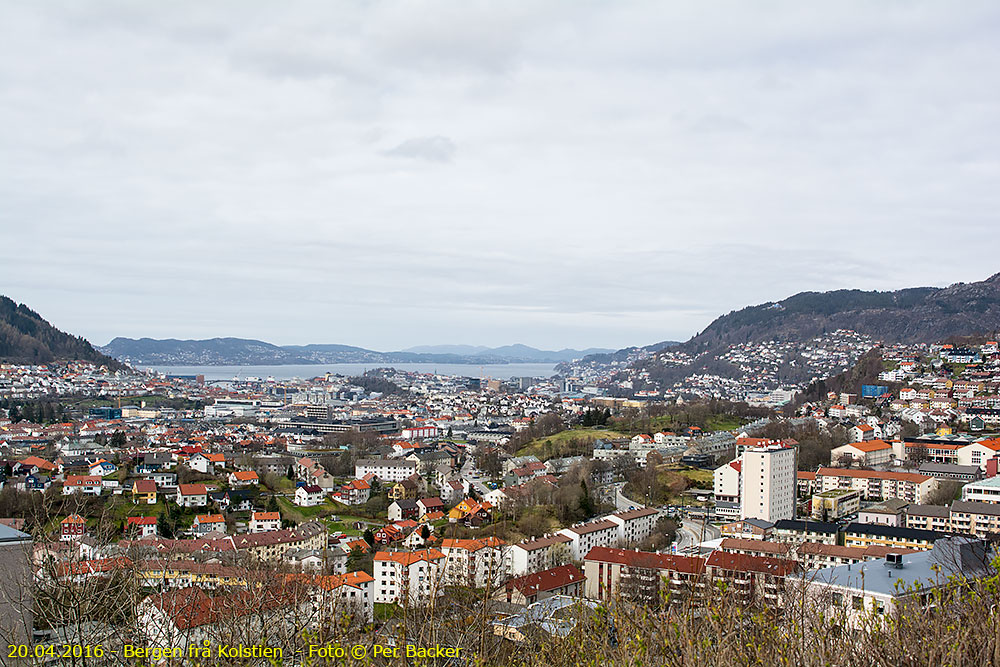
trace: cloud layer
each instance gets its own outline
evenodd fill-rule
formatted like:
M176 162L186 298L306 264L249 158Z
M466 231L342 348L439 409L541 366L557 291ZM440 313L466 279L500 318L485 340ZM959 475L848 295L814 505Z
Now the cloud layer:
M690 336L722 312L803 291L851 287L883 289L981 279L998 270L988 255L967 252L1000 242L999 88L1000 8L990 3L827 3L772 3L424 2L286 3L3 3L0 10L0 292L30 304L59 326L103 343L116 335L164 337L246 336L282 343L341 342L383 349L449 342L495 345L518 341L545 347L622 346Z

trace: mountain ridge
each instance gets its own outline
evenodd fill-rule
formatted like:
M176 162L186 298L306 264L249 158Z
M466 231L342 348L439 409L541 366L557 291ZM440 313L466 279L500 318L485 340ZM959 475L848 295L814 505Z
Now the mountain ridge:
M25 304L16 302L0 294L0 362L35 365L59 361L87 361L108 367L113 370L119 370L124 367L120 362L101 353L82 337L72 335L58 329Z
M316 344L280 346L260 340L225 337L206 339L165 339L117 337L99 349L113 357L144 365L271 365L345 363L443 363L466 364L527 363L556 363L582 357L603 348L590 348L586 350L565 349L556 351L539 350L522 344L517 344L493 348L482 347L479 351L464 354L453 352L425 352L410 350L383 352L352 346L336 344ZM475 348L471 346L439 346L443 348ZM434 345L416 349L434 349Z
M840 330L847 330L885 344L942 342L958 337L989 335L995 337L1000 329L1000 272L982 281L969 283L955 283L947 287L919 287L888 291L834 290L827 292L800 292L776 302L772 301L732 311L717 318L703 330L681 344L667 348L626 348L611 355L590 356L571 364L561 364L559 369L563 374L587 367L592 371L602 368L620 378L631 379L638 389L664 389L691 375L710 375L738 379L743 371L723 358L735 345L788 344L804 349L811 341ZM797 382L795 375L807 373L806 364L779 371L782 381Z

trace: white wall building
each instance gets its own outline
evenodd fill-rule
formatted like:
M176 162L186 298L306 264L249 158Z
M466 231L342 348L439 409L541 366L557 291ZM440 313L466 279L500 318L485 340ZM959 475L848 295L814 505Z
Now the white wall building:
M401 482L417 472L417 462L406 460L372 459L357 461L355 468L355 479L361 479L370 474L374 476L383 482Z
M379 603L419 604L430 600L432 596L439 596L443 594L443 568L445 561L445 555L435 548L412 552L377 552L374 558L374 602Z
M773 522L783 519L795 519L796 481L796 448L775 444L749 448L743 452L741 464L741 519L755 518Z

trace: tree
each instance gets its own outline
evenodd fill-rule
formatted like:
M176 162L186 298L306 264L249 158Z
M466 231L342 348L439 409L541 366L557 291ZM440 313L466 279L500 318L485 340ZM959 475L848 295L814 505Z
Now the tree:
M367 544L368 543L371 547L375 544L375 539L374 534L371 528L368 528L364 531L363 538Z
M424 524L421 528L420 532L420 536L425 542L430 536L430 530L428 525Z
M481 471L487 476L491 478L498 477L501 473L503 468L501 459L498 451L493 448L479 448L476 453L475 458L475 464L477 469Z
M926 504L931 505L948 505L958 497L963 484L954 480L938 480L937 486L927 497Z
M127 442L127 438L124 432L120 430L116 430L112 436L110 443L111 448L120 449L125 447Z
M272 493L269 498L267 505L267 512L278 512L280 509L276 499L276 494Z
M581 513L582 513L586 519L592 517L595 513L592 501L591 500L589 490L585 481L581 479L580 484L580 496L578 502Z
M908 457L910 460L917 464L925 463L929 457L928 449L926 445L919 443L909 448Z
M345 565L347 572L365 571L369 574L373 574L373 560L370 555L356 545L352 550Z
M287 467L286 472L286 476L289 480L293 480L295 479L294 470L293 466L291 464Z

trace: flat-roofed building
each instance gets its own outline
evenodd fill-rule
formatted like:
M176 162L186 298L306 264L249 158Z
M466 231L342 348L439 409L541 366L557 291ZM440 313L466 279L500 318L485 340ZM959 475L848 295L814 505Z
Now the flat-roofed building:
M1000 476L995 476L987 479L967 484L962 489L962 500L971 502L1000 503Z

